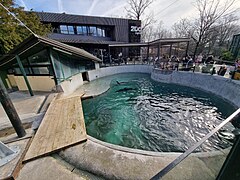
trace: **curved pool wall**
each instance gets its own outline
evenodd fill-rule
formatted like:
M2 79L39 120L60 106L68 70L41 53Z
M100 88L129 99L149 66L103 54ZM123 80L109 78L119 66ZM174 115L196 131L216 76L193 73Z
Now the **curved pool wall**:
M219 96L231 103L236 107L240 107L240 81L230 79L222 77L222 76L206 74L181 71L169 71L157 69L153 69L153 66L149 65L129 65L125 66L116 66L112 67L98 68L94 70L88 71L89 82L99 78L116 74L123 73L144 73L151 74L151 77L153 80L168 83L173 83L177 84L191 87L199 89L210 92ZM70 79L60 84L60 89L66 94L71 94L81 86L83 85L82 75L79 74L74 76Z
M78 168L86 169L88 171L110 179L114 178L125 179L138 179L142 177L141 179L149 179L154 175L177 157L180 153L158 152L153 152L122 147L104 142L88 136L89 141L85 143L68 148L60 153L63 159ZM222 77L215 76L204 74L188 72L169 72L168 75L147 65L133 65L129 66L124 66L110 67L89 71L90 81L94 80L101 77L108 76L120 73L136 72L141 73L141 72L151 74L151 78L156 81L179 84L196 88L214 93L234 104L235 106L240 107L240 81L233 80ZM186 165L181 165L180 170L186 174L186 177L195 177L195 175L199 173L205 175L207 171L202 171L202 168L195 168L192 163L193 161L192 156L197 157L196 162L200 163L200 167L204 161L208 168L208 170L214 167L216 175L229 151L229 149L226 150L214 151L209 152L193 153L188 159L183 161ZM77 88L80 83L79 82L70 90L72 91ZM223 158L218 158L223 155ZM193 167L192 170L188 167ZM201 179L204 177L201 174ZM126 160L128 165L126 167ZM173 178L175 172L173 171ZM68 83L74 83L74 81ZM216 166L220 166L217 169Z
M172 83L182 85L199 89L209 92L213 93L213 94L217 95L231 103L236 107L240 107L240 81L230 79L222 77L222 76L199 73L198 73L179 71L169 71L157 69L153 69L151 73L151 78L156 81L168 83Z
M97 68L94 70L88 71L88 77L89 81L92 81L99 78L116 74L125 73L131 73L129 72L136 73L146 73L151 74L153 67L154 66L148 65L129 65L125 66L117 66L101 68ZM64 92L64 95L68 95L74 92L75 91L84 84L81 72L80 74L75 75L68 79L62 82L58 85L57 84L56 90L59 92Z
M99 78L116 74L125 73L146 73L151 74L153 67L154 66L148 65L129 65L125 66L120 66L108 67L96 69L97 70L88 71L89 80L91 81Z

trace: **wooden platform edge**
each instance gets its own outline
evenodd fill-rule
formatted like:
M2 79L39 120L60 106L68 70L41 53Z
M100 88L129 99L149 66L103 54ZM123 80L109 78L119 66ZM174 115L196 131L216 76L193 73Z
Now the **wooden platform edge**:
M19 141L28 139L29 138L29 139L26 146L25 147L25 148L22 153L21 156L16 164L16 165L13 171L8 177L1 179L2 180L13 180L17 178L20 171L23 166L23 162L22 164L24 158L26 154L28 149L30 146L32 140L32 136L30 137L26 137L26 138L19 140ZM12 143L11 141L10 143Z
M87 137L86 135L86 139L85 139L81 141L79 141L75 143L71 144L67 146L62 147L53 151L43 154L33 158L23 160L22 163L25 164L31 161L41 158L45 157L58 152L67 148L69 148L76 145L86 142L87 141Z
M79 144L87 141L87 134L85 134L85 137L81 139L78 140L78 141L63 147L61 147L53 151L39 155L39 156L32 158L30 158L26 159L27 150L26 152L23 159L22 163L24 164L33 160L35 160L39 158L44 157L57 152L63 149L68 148L72 146L77 145ZM81 100L81 99L84 94L75 95L73 96L61 97L62 93L58 93L58 95L54 97L50 104L49 105L47 110L43 118L39 127L37 128L39 129L41 126L44 119L44 118L48 112L48 111L50 108L50 106L52 106L59 101L61 101L65 99L78 98ZM31 140L31 142L32 142L35 136L38 132L38 130L37 130L35 134L33 136ZM30 142L28 149L30 148L31 144ZM84 123L84 128L85 126L85 121Z
M29 139L24 151L23 151L22 155L19 160L13 172L13 176L15 180L18 176L20 171L23 166L23 160L29 148L34 136L31 136Z

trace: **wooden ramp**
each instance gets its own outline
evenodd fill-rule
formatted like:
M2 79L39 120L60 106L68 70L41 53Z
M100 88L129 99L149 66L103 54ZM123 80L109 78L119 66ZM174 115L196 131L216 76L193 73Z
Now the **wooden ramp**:
M65 148L81 142L86 140L87 138L83 113L82 108L81 100L81 96L77 96L68 98L56 100L51 103L34 138L25 156L24 161L25 162L47 155L63 148Z

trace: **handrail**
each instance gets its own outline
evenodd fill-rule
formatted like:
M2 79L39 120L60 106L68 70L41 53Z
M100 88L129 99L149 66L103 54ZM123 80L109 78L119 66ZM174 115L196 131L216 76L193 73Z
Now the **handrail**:
M173 161L158 173L150 179L153 180L157 180L161 178L165 175L177 165L187 157L197 148L202 144L209 138L214 134L221 128L226 124L231 121L240 114L240 108L237 110L232 114L225 120L216 127L199 141L182 154L179 156Z

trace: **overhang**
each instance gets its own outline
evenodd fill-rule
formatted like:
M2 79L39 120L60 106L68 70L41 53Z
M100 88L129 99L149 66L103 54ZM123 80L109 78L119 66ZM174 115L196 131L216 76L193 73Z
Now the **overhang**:
M158 39L153 41L141 43L121 43L113 44L109 44L109 47L141 47L154 46L158 46L156 45L161 44L161 46L169 45L177 43L188 42L192 39L188 38L165 38L163 39Z
M5 56L0 59L0 67L1 67L9 63L14 60L16 55L20 55L28 51L36 46L40 44L41 45L53 48L62 52L66 52L82 58L87 60L91 60L95 62L101 62L103 61L93 55L82 49L65 44L51 39L35 35L32 35L26 39L12 50L10 51L8 55Z

